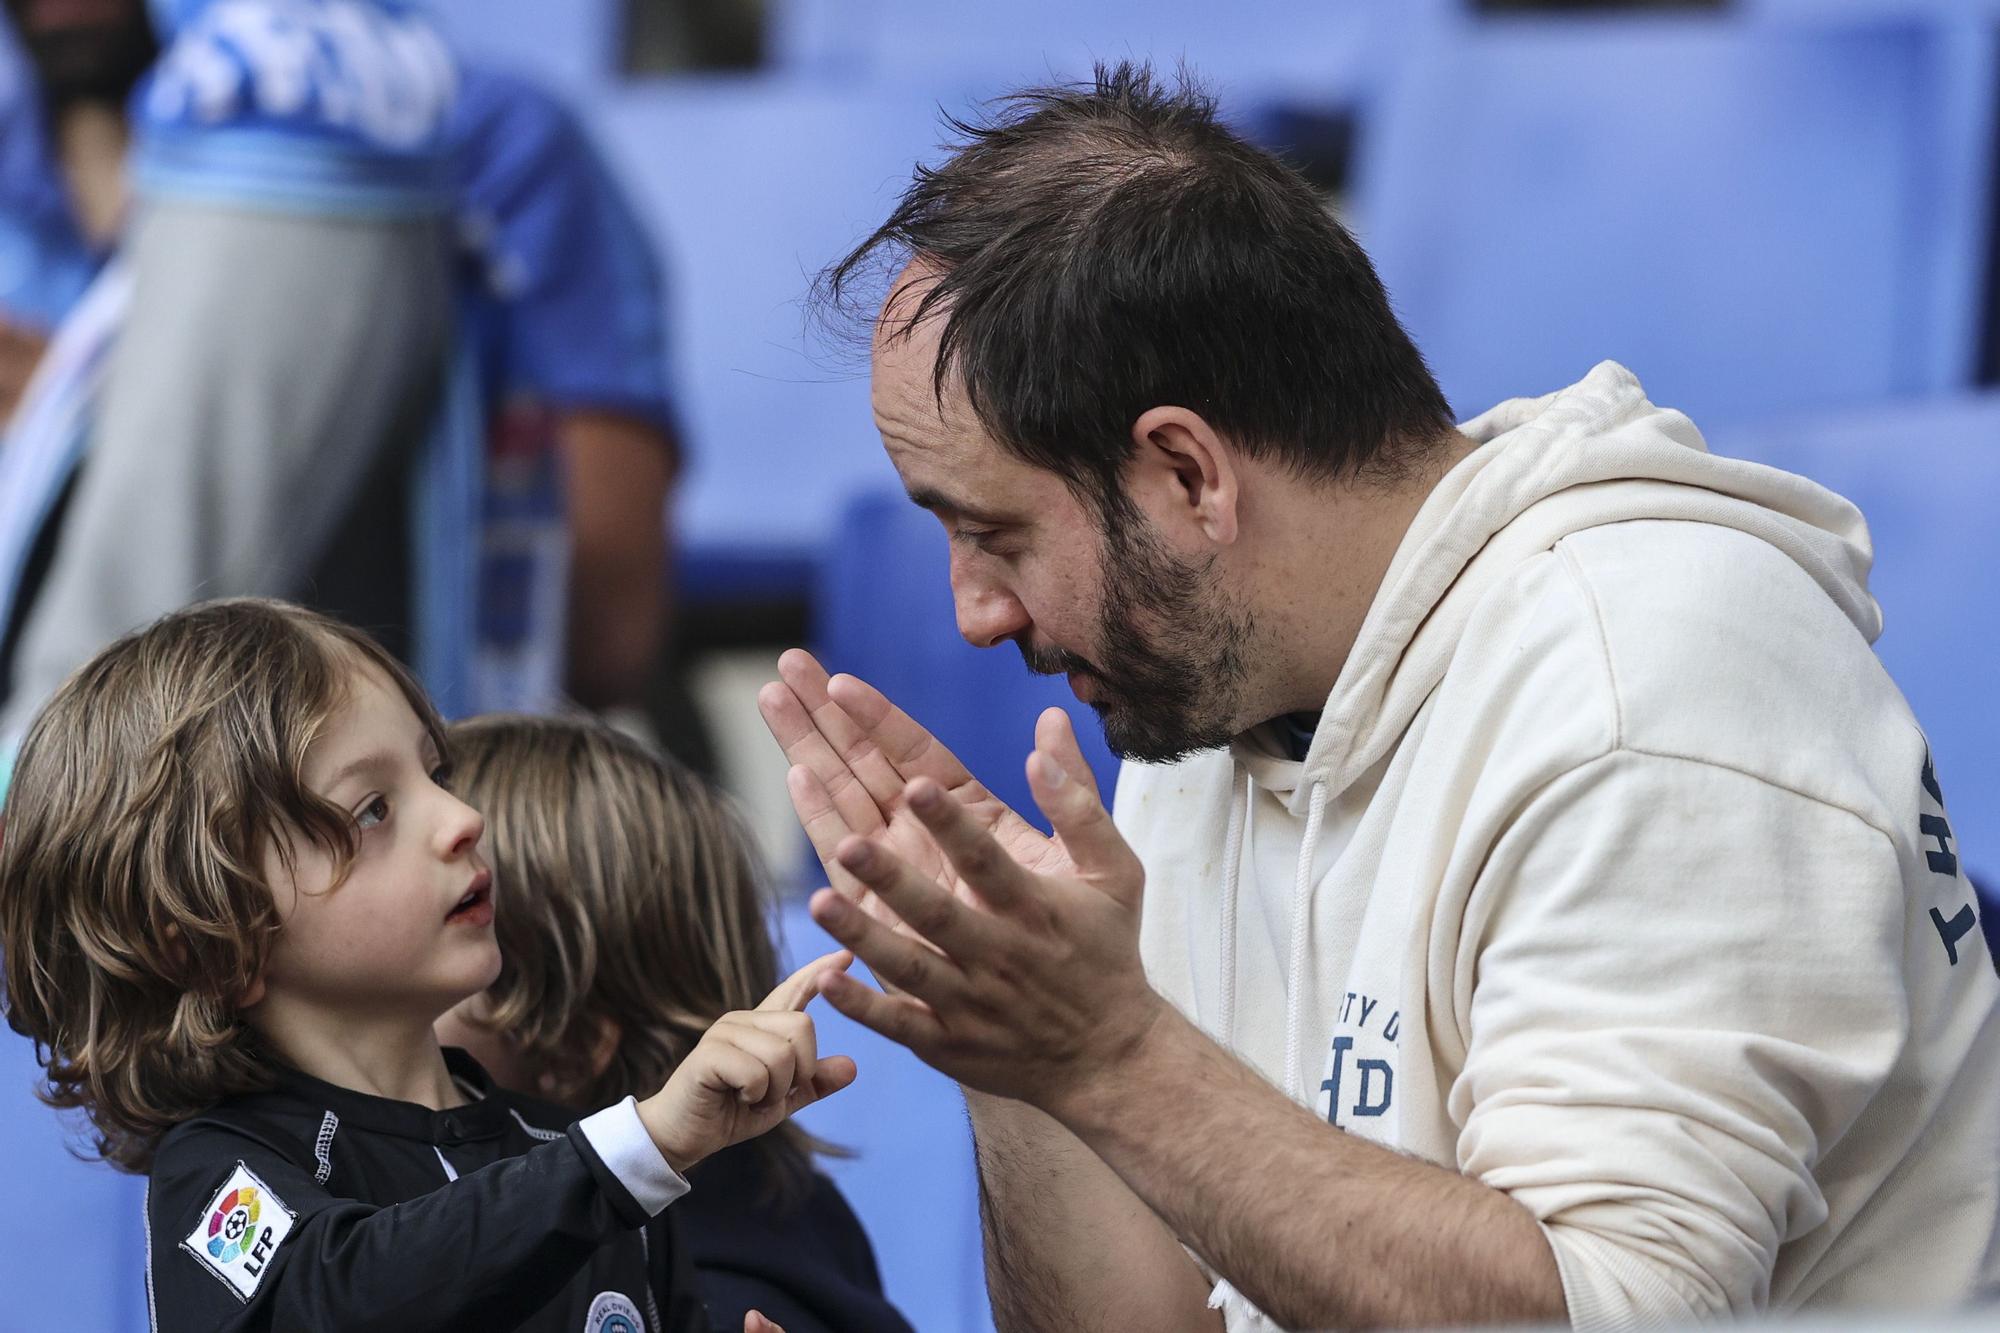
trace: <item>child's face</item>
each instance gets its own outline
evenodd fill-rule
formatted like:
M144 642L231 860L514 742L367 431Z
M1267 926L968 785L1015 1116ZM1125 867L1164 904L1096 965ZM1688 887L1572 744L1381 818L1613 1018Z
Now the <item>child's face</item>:
M440 785L441 763L426 729L398 688L373 668L357 668L349 683L349 698L308 753L305 776L311 790L353 815L359 829L358 850L347 877L335 887L332 859L307 841L294 839L298 878L288 878L275 851L265 856L281 923L264 972L264 993L347 1017L408 1017L425 1022L493 983L502 962L494 931L491 879L477 849L484 828L481 816Z

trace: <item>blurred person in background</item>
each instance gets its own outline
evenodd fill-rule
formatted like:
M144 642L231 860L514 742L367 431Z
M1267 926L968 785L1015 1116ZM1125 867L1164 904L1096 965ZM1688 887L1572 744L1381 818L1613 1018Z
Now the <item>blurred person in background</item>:
M23 572L52 518L45 578L9 617L18 624L2 738L9 742L67 672L116 635L204 594L300 592L374 462L423 440L435 412L451 323L450 180L443 132L456 85L451 59L430 27L396 0L247 3L20 0L12 12L39 75L54 88L89 87L87 151L58 136L72 210L93 235L116 238L116 259L96 280L107 309L73 365L49 357L50 390L71 396L54 430L29 432L31 405L17 412L4 465L21 469L38 446L57 456L40 477L82 466L58 518L46 490L10 479L4 489L10 591ZM72 71L102 67L129 79L148 40L162 48L118 117L118 82ZM45 92L58 127L84 114ZM133 195L128 205L116 187L120 163Z
M5 12L21 49L0 80L0 266L0 423L10 417L53 332L78 299L115 242L124 212L124 160L129 138L124 103L159 51L143 0L7 0Z
M662 284L650 241L574 119L536 85L486 70L453 71L435 37L401 4L232 4L225 23L203 26L193 5L155 7L179 35L128 123L123 103L154 50L148 12L134 0L13 0L13 15L40 77L15 90L0 139L0 345L24 371L40 358L42 330L71 317L37 400L0 456L0 672L14 659L13 732L85 642L203 592L285 591L373 628L405 659L433 663L433 688L456 709L634 706L646 696L668 620L669 497L679 457L665 370ZM424 440L474 474L479 499L443 523L412 511L413 466ZM127 255L80 306L76 298L119 236L126 141L135 122L144 210ZM146 311L208 312L236 336L180 339L170 351L148 351ZM124 428L152 395L166 395L184 431L150 439L149 468L122 459L138 437ZM168 250L137 245L160 213L178 221L190 271L138 281ZM245 231L290 239L260 270L255 249L224 278L200 260ZM349 125L358 95L343 79L424 117L422 127L379 112L363 130L402 145L391 152ZM416 589L423 560L470 571L427 622ZM440 411L452 305L471 411ZM369 282L339 282L357 247L392 247ZM86 512L64 513L84 453L97 460ZM689 727L675 742L700 757L704 737ZM292 164L272 182L261 167L272 154ZM107 522L138 507L152 523ZM254 315L283 326L263 337Z

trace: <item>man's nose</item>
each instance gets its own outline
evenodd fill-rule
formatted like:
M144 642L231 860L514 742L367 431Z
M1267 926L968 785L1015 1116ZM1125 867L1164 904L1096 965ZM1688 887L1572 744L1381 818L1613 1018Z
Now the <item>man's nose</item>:
M970 643L979 648L994 647L1027 629L1033 624L1022 604L1005 588L986 580L974 577L955 560L952 571L952 588L959 632Z

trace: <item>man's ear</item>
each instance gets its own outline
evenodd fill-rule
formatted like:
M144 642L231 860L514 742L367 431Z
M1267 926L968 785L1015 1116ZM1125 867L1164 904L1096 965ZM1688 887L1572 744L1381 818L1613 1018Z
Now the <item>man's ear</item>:
M1134 421L1131 432L1134 451L1128 470L1128 492L1156 524L1189 524L1207 540L1221 546L1233 543L1238 535L1240 488L1240 455L1199 414L1185 407L1163 406L1149 409Z
M601 1077L615 1055L622 1036L622 1029L616 1020L609 1017L601 1017L597 1020L598 1030L589 1052L589 1066L593 1078Z

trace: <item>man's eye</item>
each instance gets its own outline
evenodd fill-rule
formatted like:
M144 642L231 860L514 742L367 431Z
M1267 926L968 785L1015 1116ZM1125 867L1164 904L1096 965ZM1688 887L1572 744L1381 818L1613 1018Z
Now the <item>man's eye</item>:
M356 816L356 824L364 830L383 823L388 817L389 807L386 797L377 795L359 810Z

